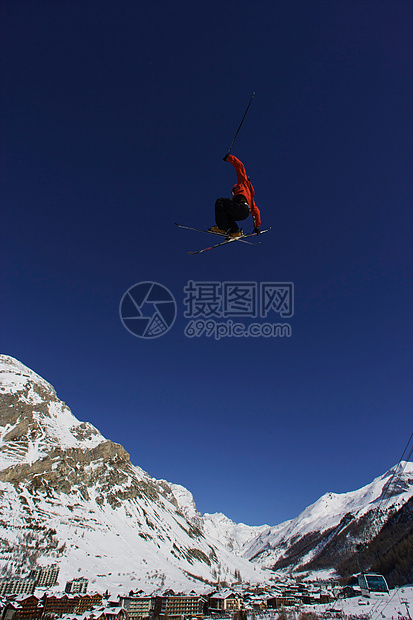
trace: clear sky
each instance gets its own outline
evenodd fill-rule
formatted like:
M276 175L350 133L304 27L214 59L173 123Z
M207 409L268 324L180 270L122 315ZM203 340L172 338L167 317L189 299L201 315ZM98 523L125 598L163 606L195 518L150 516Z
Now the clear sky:
M48 380L80 420L90 421L108 438L125 446L133 462L155 476L190 488L200 512L223 512L237 522L274 525L294 516L324 493L356 490L397 463L412 428L412 216L413 4L408 0L219 0L201 1L86 0L1 0L1 170L2 352L14 356ZM184 288L188 282L294 283L294 316L282 320L274 311L269 320L289 323L291 337L186 338ZM191 257L186 252L208 246L213 237L175 228L174 221L206 229L214 223L215 198L229 195L236 176L231 165L223 160L253 92L257 92L232 150L244 163L255 187L264 227L272 226L256 248L238 242ZM126 290L140 282L156 282L167 288L178 303L175 324L157 339L140 339L127 331L119 318L119 304Z

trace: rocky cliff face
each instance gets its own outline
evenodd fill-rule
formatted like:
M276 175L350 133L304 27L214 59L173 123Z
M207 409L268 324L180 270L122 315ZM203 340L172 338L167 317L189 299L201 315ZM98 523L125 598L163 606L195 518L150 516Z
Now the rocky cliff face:
M87 450L95 447L106 440L91 424L78 421L64 402L59 400L53 387L38 375L13 358L2 355L0 359L0 405L1 409L0 444L0 469L34 462L47 455L56 447L63 449L77 448Z

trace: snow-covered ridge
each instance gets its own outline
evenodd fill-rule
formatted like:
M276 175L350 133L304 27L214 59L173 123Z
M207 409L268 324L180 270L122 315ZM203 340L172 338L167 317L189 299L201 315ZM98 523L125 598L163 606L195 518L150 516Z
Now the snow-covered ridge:
M24 463L32 463L48 454L53 446L64 449L73 448L87 450L95 447L106 440L94 426L86 422L79 422L66 405L59 400L53 387L40 376L10 356L0 355L0 396L3 402L2 417L0 428L0 469ZM7 402L10 397L18 397L18 407L11 400L7 410Z
M14 358L6 355L0 355L0 393L14 393L24 391L31 382L41 387L45 390L55 394L54 388L46 381L42 377Z
M185 516L190 519L195 518L200 516L197 510L195 502L193 496L191 492L181 485L168 482L166 483L172 491L177 503L178 507Z
M401 507L413 496L413 462L402 462L384 474L376 478L372 482L357 490L340 494L328 492L307 508L296 518L263 531L251 544L244 547L244 557L250 558L257 558L258 562L267 565L273 564L285 551L285 544L289 541L316 532L322 533L338 526L346 515L351 514L353 518L358 519L370 511L375 510L385 505L387 511ZM393 477L394 472L399 473L396 492L389 487L389 483Z
M241 555L245 547L254 540L264 531L269 529L269 525L255 526L251 526L241 523L236 523L221 513L209 513L201 514L197 509L192 493L179 484L167 483L175 498L178 506L182 513L209 537L223 545L236 554Z
M175 497L180 510L208 536L224 545L234 553L248 559L252 559L263 566L271 566L282 556L290 541L315 532L322 533L338 526L344 517L349 514L358 519L368 512L382 505L383 494L397 468L393 468L360 489L340 494L328 492L308 507L296 518L274 526L265 525L253 526L234 522L222 513L202 514L197 511L193 496L188 490L179 485L168 483ZM399 464L397 473L401 474L398 478L397 491L392 493L385 499L386 509L401 507L413 494L413 462L404 462Z

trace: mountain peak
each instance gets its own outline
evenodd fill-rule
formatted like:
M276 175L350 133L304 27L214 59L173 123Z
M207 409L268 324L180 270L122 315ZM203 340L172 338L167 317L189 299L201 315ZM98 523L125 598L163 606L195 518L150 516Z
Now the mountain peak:
M48 455L52 449L60 448L87 449L93 448L106 440L90 423L78 421L64 402L59 400L53 387L40 376L12 357L0 354L0 386L1 408L0 445L0 469L33 462Z
M38 386L44 390L49 391L55 394L53 386L46 381L39 375L16 359L8 355L0 354L0 393L9 393L22 392L31 387Z

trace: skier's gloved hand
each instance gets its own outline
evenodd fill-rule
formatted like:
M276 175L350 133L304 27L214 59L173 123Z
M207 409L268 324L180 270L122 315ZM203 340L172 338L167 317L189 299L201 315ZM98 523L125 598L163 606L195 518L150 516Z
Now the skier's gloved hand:
M230 154L229 151L223 158L224 161L227 161Z
M254 228L253 232L258 235L259 233L260 235L260 231L259 227L254 227Z

